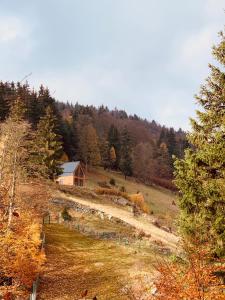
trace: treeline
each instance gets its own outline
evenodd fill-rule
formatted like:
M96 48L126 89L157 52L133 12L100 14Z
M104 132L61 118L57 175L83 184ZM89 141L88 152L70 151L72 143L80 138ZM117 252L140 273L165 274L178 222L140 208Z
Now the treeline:
M123 110L110 110L104 106L97 108L93 106L84 106L77 103L75 105L67 103L57 102L50 94L49 90L41 85L38 91L31 90L28 84L0 82L0 120L4 121L7 117L14 101L19 98L24 104L25 108L25 118L31 125L34 130L38 129L39 133L39 137L44 136L51 136L47 126L52 126L45 121L50 118L54 124L51 130L52 134L56 134L62 142L61 157L62 160L81 160L85 164L91 166L101 165L106 169L120 170L125 176L133 176L142 181L149 184L154 183L162 185L172 189L171 179L173 178L173 161L172 156L175 155L180 158L183 156L184 150L188 146L185 134L181 129L176 131L172 128L167 128L158 124L154 121L150 122L140 118L136 115L129 115ZM58 173L56 164L52 172L51 177ZM57 161L60 151L56 149L52 150L53 152L57 152ZM42 129L40 129L40 121L45 119L42 123ZM49 168L51 168L51 159L49 156Z

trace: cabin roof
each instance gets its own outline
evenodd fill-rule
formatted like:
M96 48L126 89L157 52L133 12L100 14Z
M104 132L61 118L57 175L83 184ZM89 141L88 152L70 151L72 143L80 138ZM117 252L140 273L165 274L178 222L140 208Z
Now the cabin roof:
M75 169L76 170L80 163L80 161L75 161L73 162L67 162L62 164L61 167L63 171L64 172L60 175L62 176L66 176L72 173L74 173Z

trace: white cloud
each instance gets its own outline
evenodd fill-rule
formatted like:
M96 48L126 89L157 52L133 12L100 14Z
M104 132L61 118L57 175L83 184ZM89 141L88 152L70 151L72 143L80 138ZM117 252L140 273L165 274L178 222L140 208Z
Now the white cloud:
M107 103L113 101L116 106L117 97L120 93L125 84L124 79L122 75L119 71L115 70L108 70L100 66L92 65L83 65L80 69L75 71L69 70L65 70L62 72L51 72L35 73L31 76L29 80L31 84L35 86L36 88L43 84L49 88L51 92L55 91L54 96L61 101L79 101L80 103L89 104L102 105L107 99Z
M217 19L223 16L224 17L225 4L224 0L207 0L205 4L205 11L209 17L219 20Z
M19 38L23 38L27 36L28 35L28 31L26 26L25 25L19 18L13 17L1 17L0 22L0 42L5 43L12 41L13 41Z
M189 36L183 43L178 51L178 57L177 62L180 66L194 71L199 70L197 71L205 70L208 64L211 59L211 50L212 46L215 41L217 36L216 32L217 32L216 28L213 25Z

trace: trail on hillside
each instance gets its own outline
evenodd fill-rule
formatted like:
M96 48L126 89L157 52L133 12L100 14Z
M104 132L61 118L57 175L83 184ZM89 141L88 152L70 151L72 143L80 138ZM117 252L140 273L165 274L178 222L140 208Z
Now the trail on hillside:
M133 213L130 212L121 208L121 209L110 204L94 203L90 200L86 199L82 199L74 196L67 196L63 193L63 197L80 204L107 214L117 218L131 225L139 230L143 230L146 234L150 234L152 240L161 241L165 246L169 247L173 250L177 251L178 237L162 229L157 227L148 220L143 218L135 217L134 218Z

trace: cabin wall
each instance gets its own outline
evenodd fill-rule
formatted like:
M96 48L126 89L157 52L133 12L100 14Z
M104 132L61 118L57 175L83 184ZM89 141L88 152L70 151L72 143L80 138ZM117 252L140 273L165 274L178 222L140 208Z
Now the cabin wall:
M58 184L67 185L74 185L74 178L72 173L71 175L65 176L60 176L58 180L56 180L60 183Z

